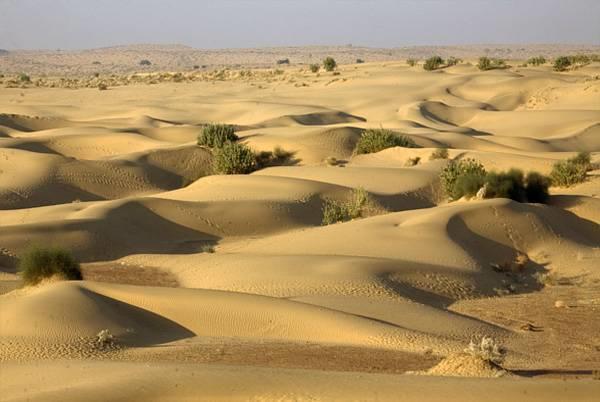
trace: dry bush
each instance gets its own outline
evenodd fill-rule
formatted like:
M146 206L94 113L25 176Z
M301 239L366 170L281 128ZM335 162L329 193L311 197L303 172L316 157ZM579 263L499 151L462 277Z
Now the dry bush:
M472 356L477 357L485 361L499 365L503 363L506 353L505 349L491 337L484 336L479 340L471 340L468 346L464 351L466 353Z
M26 285L34 285L46 278L54 277L58 277L65 280L81 280L82 276L79 264L68 250L56 247L31 247L23 256L19 262L19 270Z
M449 155L448 150L447 148L437 148L431 155L429 159L432 160L444 159L448 159Z

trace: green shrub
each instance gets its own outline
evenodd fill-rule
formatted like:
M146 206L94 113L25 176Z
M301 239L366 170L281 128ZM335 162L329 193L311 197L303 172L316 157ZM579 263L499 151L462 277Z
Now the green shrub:
M323 66L325 70L329 72L334 70L337 66L337 64L335 60L331 57L328 57L323 60Z
M464 173L457 177L456 181L453 187L453 195L452 199L458 199L465 196L470 198L475 196L482 187L486 184L485 182L486 178L482 175L477 172L468 172Z
M448 66L454 66L462 62L463 60L459 58L453 57L454 56L450 57L446 60L447 67Z
M418 61L417 60L413 58L410 58L406 60L406 62L409 66L414 67L416 64L417 66Z
M355 153L358 154L362 154L375 153L388 148L399 146L409 148L416 148L417 146L413 140L409 137L401 135L400 136L396 135L393 131L385 129L368 129L363 132L356 146Z
M529 172L525 179L526 189L525 189L527 201L533 203L546 203L549 198L549 191L550 179L542 174L535 172Z
M585 152L580 152L578 155L567 160L558 162L554 164L550 177L553 185L557 186L568 187L581 182L585 181L587 171L591 168L591 158L589 153Z
M320 67L318 64L311 64L310 67L310 71L313 73L317 73L319 71Z
M433 56L426 60L423 66L424 70L430 71L435 70L439 68L444 64L444 60L439 56Z
M53 247L33 247L24 254L19 263L19 270L26 285L34 285L40 282L41 280L55 276L65 280L81 280L82 276L78 262L74 258L71 253L64 249Z
M512 169L507 172L491 172L487 174L484 180L486 187L485 198L506 198L521 202L526 202L526 196L524 176L522 171L517 169Z
M456 200L467 194L464 192L471 189L475 184L484 179L486 173L485 169L481 163L473 159L464 159L460 160L453 160L448 163L440 173L440 177L443 188L448 198ZM465 176L458 185L457 184L458 178Z
M487 57L483 56L485 57L480 57L477 66L480 70L485 71L495 69L505 68L506 64L504 60L495 58L491 59Z
M542 56L536 56L538 57L533 57L527 60L527 64L534 65L532 66L537 66L545 64L548 61Z
M30 76L24 73L20 73L18 77L19 81L26 83L32 82Z
M223 174L246 174L252 172L256 167L256 157L252 150L247 145L234 142L225 142L221 147L215 149L214 158L214 169L216 173Z
M324 203L322 224L326 225L343 222L362 217L366 214L367 210L373 206L373 202L367 192L361 188L353 190L349 200L345 201L339 201L327 199Z
M449 154L447 148L437 148L430 156L430 160L444 159L448 159Z
M226 143L235 141L239 138L235 133L235 129L233 125L219 124L208 124L202 128L202 131L197 140L198 145L205 146L212 148L217 148L222 147Z
M565 56L560 56L555 59L553 67L555 71L564 71L569 67L571 66L572 62L569 57Z

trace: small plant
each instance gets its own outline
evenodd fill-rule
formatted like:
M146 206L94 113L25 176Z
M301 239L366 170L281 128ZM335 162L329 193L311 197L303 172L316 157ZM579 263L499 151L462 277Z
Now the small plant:
M323 61L323 66L326 71L330 72L334 70L337 66L337 64L335 60L331 57L326 57Z
M150 60L144 59L142 60L140 60L139 65L144 66L150 66L152 64Z
M108 86L104 83L99 83L98 85L98 89L102 91L108 89Z
M481 163L473 159L464 159L462 160L453 160L448 163L440 173L440 177L443 189L449 198L455 200L460 198L465 195L474 195L482 185L484 181L486 173L485 169ZM473 192L473 187L480 185Z
M444 63L444 60L439 56L433 56L426 60L423 66L424 69L428 71L432 71L437 69L441 67Z
M311 64L309 68L312 73L316 73L320 70L320 66L317 64Z
M388 148L399 146L409 148L416 148L417 146L413 140L409 137L401 135L399 136L393 131L385 129L368 129L363 132L356 146L355 153L358 154L362 154L375 153Z
M289 65L290 63L290 62L289 58L284 58L286 59L281 59L276 61L276 64L279 65Z
M364 62L364 60L360 58L357 58L356 60L356 64L363 64Z
M107 329L102 329L96 336L96 344L99 348L103 349L113 347L116 342L116 340L113 334Z
M347 201L325 200L323 208L323 217L322 224L325 225L334 224L339 222L343 222L362 217L370 210L376 209L374 203L366 190L359 188L353 190L349 200Z
M538 57L533 57L527 60L527 64L534 65L532 66L537 66L545 64L548 61L542 56L536 56Z
M587 172L591 167L591 161L590 154L585 152L580 152L578 155L567 160L555 163L551 172L550 178L554 186L569 187L575 184L585 181Z
M65 280L82 280L82 276L79 264L67 250L55 247L33 247L24 254L19 263L19 270L26 285L35 285L44 279L55 276Z
M30 76L24 73L20 73L18 77L19 81L24 82L22 83L27 83L31 82L31 80Z
M494 69L498 69L505 68L506 66L506 62L502 59L491 59L485 56L484 57L480 57L477 66L481 71L485 71Z
M410 58L406 60L406 63L411 67L412 67L416 66L418 62L417 60L413 58Z
M222 147L226 143L236 141L239 137L235 134L235 130L234 126L225 124L208 124L202 128L202 131L197 140L198 145L205 146L212 148L217 148Z
M256 166L256 156L250 148L244 144L233 142L225 142L220 148L216 148L214 156L214 171L220 174L246 174L255 170Z
M491 337L484 336L479 340L471 340L468 346L464 351L466 353L472 356L480 358L484 361L499 365L503 363L506 355L506 350Z
M279 165L284 164L290 160L295 153L285 150L279 146L275 146L273 151L261 151L255 155L256 159L256 168L262 168L271 165Z
M405 165L410 167L411 166L415 166L419 164L421 159L421 158L417 156L417 157L412 158L408 158L405 164Z
M560 72L567 70L572 64L572 62L570 58L566 56L560 56L556 58L554 62L553 69Z
M448 150L447 148L437 148L430 156L429 160L448 159L449 155Z
M542 174L535 172L529 172L525 178L525 193L527 201L531 203L546 203L549 198L549 193L550 179Z
M453 57L454 56L450 57L446 60L447 67L448 66L454 66L462 62L463 60L459 58Z

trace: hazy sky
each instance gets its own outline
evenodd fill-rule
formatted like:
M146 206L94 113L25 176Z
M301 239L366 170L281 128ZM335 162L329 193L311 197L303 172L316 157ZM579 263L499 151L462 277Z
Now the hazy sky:
M600 44L600 0L302 0L14 0L0 0L0 48L11 49L21 48L74 49L137 43L179 43L201 48L247 47L322 44L348 44L386 47L433 44L504 43L575 43Z

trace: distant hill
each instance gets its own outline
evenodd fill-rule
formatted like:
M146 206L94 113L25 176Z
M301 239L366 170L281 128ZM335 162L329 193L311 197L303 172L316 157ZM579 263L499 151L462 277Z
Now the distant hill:
M509 60L521 60L540 55L551 58L561 55L580 54L600 54L600 46L596 45L524 44L494 44L443 46L414 46L391 48L373 48L349 45L341 46L319 46L230 49L198 49L182 45L146 44L137 44L82 50L11 50L0 59L0 71L8 73L26 72L30 74L68 75L73 76L101 73L131 73L141 71L182 71L197 68L246 68L275 67L278 60L289 59L291 65L303 65L319 62L328 56L334 57L338 63L345 64L354 63L358 58L368 62L376 62L400 60L408 58L424 59L433 55L439 55L443 57L455 56L467 60L474 60L481 56L497 57ZM147 60L152 63L140 66L140 60Z

